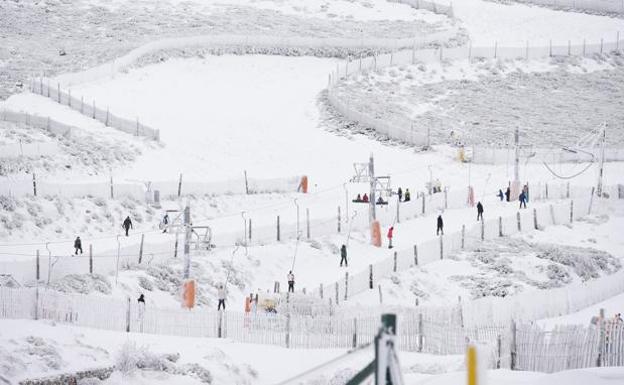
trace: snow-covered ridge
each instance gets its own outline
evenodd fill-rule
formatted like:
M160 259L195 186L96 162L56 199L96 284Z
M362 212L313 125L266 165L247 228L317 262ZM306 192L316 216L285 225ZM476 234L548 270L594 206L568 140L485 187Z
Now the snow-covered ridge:
M583 57L621 51L624 47L624 37L617 33L613 40L601 40L597 42L574 44L570 41L550 43L546 46L531 46L528 41L525 46L507 46L496 44L492 46L473 47L472 44L451 48L420 49L402 50L386 54L346 61L338 65L336 71L331 72L327 99L331 106L349 120L359 123L393 139L416 146L424 146L429 145L428 133L421 130L414 130L413 123L409 118L397 117L392 123L386 119L351 107L348 98L342 98L333 90L340 81L351 76L392 66L405 65L413 65L419 63L441 62L446 60L475 59L523 59L527 61L558 56L576 56Z
M523 4L532 4L560 10L582 12L589 12L595 14L603 14L624 15L624 3L620 0L487 0L496 2L507 3L511 1Z

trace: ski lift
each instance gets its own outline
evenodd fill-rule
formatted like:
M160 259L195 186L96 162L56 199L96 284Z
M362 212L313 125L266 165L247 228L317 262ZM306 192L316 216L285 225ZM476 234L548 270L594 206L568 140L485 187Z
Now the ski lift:
M194 236L195 250L203 249L210 250L216 247L215 245L211 243L212 239L212 231L210 226L192 226L192 235Z

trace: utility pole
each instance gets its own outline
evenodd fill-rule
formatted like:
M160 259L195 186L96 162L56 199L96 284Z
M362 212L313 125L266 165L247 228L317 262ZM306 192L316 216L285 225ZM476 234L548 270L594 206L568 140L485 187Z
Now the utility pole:
M188 279L190 275L190 245L192 233L191 220L190 208L190 204L188 201L184 211L184 224L185 232L184 255L185 259L184 278Z
M598 179L596 191L597 196L600 197L602 196L603 184L603 171L605 155L606 135L606 129L607 125L605 121L603 128L602 136L601 151L601 155L600 159Z
M376 213L375 209L376 201L375 193L376 181L374 169L374 160L372 152L369 159L369 178L370 182L369 205L369 223L372 223L376 218Z

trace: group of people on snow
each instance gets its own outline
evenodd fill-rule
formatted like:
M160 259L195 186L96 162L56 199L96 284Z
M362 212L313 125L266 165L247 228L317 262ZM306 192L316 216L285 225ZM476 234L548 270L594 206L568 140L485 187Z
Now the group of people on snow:
M529 200L529 189L528 184L525 184L522 189L518 197L519 202L520 204L520 208L526 208L526 205ZM503 200L510 202L511 194L511 188L509 185L504 192L500 188L497 195L502 203Z

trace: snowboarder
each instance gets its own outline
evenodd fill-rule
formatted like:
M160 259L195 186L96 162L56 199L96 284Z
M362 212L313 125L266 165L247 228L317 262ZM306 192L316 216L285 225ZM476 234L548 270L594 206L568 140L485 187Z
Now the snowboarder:
M129 228L130 230L133 226L132 227L132 222L129 216L127 216L127 217L124 221L122 226L125 230L125 235L128 236Z
M340 251L341 255L340 266L341 268L344 260L345 267L348 267L347 256L347 250L346 245L343 244L341 247Z
M399 187L397 193L399 202L401 202L403 197L403 192L401 187Z
M519 195L519 197L520 207L518 208L522 208L524 206L525 210L526 208L526 197L524 191Z
M223 284L220 284L218 288L218 306L217 311L221 310L221 306L225 311L225 306L226 290Z
M442 216L440 213L437 218L437 228L436 235L439 235L441 232L442 236L444 234L443 229L443 221Z
M288 292L293 292L294 294L294 285L295 283L294 278L295 280L294 275L291 270L288 274L287 276L288 286Z
M501 202L502 202L504 198L504 194L502 190L500 188L499 191L497 195L499 198Z
M506 200L508 203L510 200L510 196L511 190L510 192L510 187L507 187L505 194Z
M162 220L163 228L163 233L166 233L167 231L168 226L169 222L169 218L168 213L165 213L165 214Z
M369 201L368 195L365 192L362 198L362 202L364 202L368 203Z
M480 201L477 204L477 209L478 213L477 217L477 221L482 220L483 220L483 210L484 212L483 206Z
M391 226L388 231L387 235L388 241L389 242L388 247L389 249L393 248L392 242L393 234L394 227L392 226Z
M76 256L78 253L79 250L81 255L83 252L81 242L81 240L79 236L75 239L74 243L75 253Z
M406 189L405 193L405 197L404 201L406 202L410 201L411 197L411 195L409 191L409 189Z

